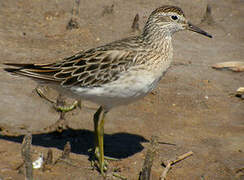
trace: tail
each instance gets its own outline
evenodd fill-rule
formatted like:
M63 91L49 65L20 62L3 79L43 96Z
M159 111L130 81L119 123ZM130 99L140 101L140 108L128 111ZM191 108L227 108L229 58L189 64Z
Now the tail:
M53 64L26 64L8 63L4 63L4 65L11 66L13 67L8 68L4 68L5 71L16 74L25 76L36 79L42 80L53 81L57 82L60 81L53 76L58 72L60 72L60 69L52 65L55 65Z

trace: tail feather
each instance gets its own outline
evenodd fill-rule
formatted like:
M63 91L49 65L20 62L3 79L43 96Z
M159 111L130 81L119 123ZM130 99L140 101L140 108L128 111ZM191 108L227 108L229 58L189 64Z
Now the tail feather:
M60 69L52 66L54 64L26 64L8 63L4 63L4 65L11 66L13 66L13 68L4 68L4 70L8 72L17 74L22 75L33 78L41 80L45 80L58 82L58 80L54 78L54 76L58 71L59 73Z
M12 73L16 71L18 71L18 69L14 68L4 68L5 71Z
M42 68L46 68L50 67L49 68L53 66L54 65L53 63L49 64L51 63L45 64L33 64L25 63L21 64L17 63L3 63L4 65L16 67L30 69Z

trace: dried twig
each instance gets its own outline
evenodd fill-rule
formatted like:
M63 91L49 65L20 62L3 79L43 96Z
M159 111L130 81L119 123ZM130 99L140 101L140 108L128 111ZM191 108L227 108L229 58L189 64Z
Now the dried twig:
M214 24L214 21L212 15L211 7L208 3L205 14L201 22L202 23L207 23L209 25Z
M113 176L122 180L127 180L127 178L117 173L113 172L112 174Z
M46 159L45 160L46 164L52 164L53 162L53 153L51 149L49 149L47 155Z
M135 14L137 15L135 16L131 27L133 32L138 31L140 31L139 26L139 14Z
M67 30L76 29L80 28L79 27L79 25L77 21L78 20L76 20L79 15L79 10L80 0L74 0L74 2L71 14L72 14L72 16L66 27Z
M182 160L192 155L194 153L191 151L189 152L188 152L180 156L179 156L174 160L172 160L168 161L166 167L160 177L161 180L165 180L168 172L171 168L171 166L175 164L176 163L177 163Z
M236 179L240 179L241 180L244 175L244 167L240 168L235 171L235 177Z
M43 166L46 167L44 166L49 165L53 164L53 154L52 149L49 149L47 153L47 155L44 159L44 162Z
M62 153L61 159L68 159L70 157L71 147L70 142L69 141L65 144L64 149Z
M73 8L72 9L72 13L71 11L72 15L73 16L79 16L79 10L80 0L74 0Z
M74 160L70 158L71 147L70 142L67 142L64 147L64 149L61 156L56 160L54 164L61 163L59 162L65 163L71 166L76 167L80 167L78 166L77 166Z
M243 72L244 70L244 62L240 61L228 61L230 62L225 62L219 63L212 65L212 68L217 69L229 69L235 72Z
M25 135L22 143L21 152L22 157L24 162L25 174L25 180L33 180L33 176L32 161L31 154L30 150L31 151L32 135L28 133L29 134Z
M112 6L105 6L103 12L102 11L102 16L103 16L107 14L112 14L114 11L114 4L110 5Z
M44 160L42 171L47 171L45 170L50 169L50 165L54 164L53 163L53 154L52 149L49 149L47 153L46 159L45 157Z
M152 136L151 140L150 141L150 146L147 152L144 162L142 170L140 173L139 178L139 180L149 180L150 178L151 169L153 162L156 152L158 145L158 140L156 136Z

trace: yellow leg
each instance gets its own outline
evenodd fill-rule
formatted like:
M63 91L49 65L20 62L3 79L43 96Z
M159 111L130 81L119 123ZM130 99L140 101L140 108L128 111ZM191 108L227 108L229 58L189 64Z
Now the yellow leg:
M95 114L94 115L94 137L95 135L94 144L95 147L94 152L95 155L98 160L99 164L99 168L102 175L104 175L104 170L106 170L104 159L104 121L106 113L106 111L102 108L104 107L99 107L99 108Z

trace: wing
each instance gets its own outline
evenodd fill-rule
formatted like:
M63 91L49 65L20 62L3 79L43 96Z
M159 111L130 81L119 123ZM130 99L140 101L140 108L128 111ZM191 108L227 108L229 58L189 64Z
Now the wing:
M61 84L63 86L71 86L92 87L96 87L108 83L117 79L119 74L120 73L127 70L130 66L133 61L135 54L131 50L113 49L109 49L107 46L99 48L93 49L83 52L78 53L73 56L66 58L59 62L50 64L16 64L8 63L4 64L16 67L17 68L5 68L6 71L11 72L22 75L45 81L49 81Z
M55 79L59 79L63 82L61 84L64 86L71 86L78 85L82 87L93 87L100 86L115 80L118 78L118 74L122 72L127 70L130 65L133 61L133 53L130 51L115 50L111 50L100 48L102 49L93 49L80 54L77 54L73 56L68 58L64 61L55 65L57 67L62 70L54 75Z

